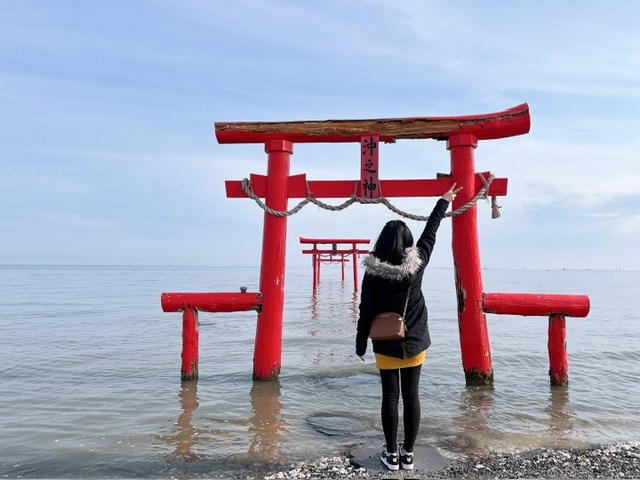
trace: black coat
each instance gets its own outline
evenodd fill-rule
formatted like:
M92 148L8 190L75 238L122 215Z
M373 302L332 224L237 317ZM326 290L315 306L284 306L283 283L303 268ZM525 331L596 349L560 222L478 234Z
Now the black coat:
M408 290L411 287L409 300L405 317L407 331L404 340L390 341L372 341L374 352L403 359L405 350L408 357L412 357L427 349L431 344L428 328L428 313L422 290L422 283L424 271L429 261L436 239L436 233L450 203L441 198L436 204L415 247L408 248L402 265L394 265L382 261L370 253L363 261L365 271L362 283L356 338L356 354L360 356L365 354L367 347L372 320L378 313L393 311L402 314Z

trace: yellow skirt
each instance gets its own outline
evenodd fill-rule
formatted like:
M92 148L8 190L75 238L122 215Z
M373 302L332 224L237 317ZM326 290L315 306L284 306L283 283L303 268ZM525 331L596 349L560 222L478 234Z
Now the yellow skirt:
M402 359L377 353L375 353L376 367L379 369L397 369L418 366L424 363L426 356L426 350L414 356L407 359L406 354Z

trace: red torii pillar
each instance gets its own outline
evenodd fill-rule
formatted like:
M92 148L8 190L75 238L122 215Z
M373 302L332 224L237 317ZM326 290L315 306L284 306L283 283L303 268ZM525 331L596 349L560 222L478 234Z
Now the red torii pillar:
M340 261L342 265L342 281L345 277L344 272L345 255L352 255L353 263L353 270L354 288L358 290L358 255L363 254L368 254L368 250L358 248L358 244L370 244L370 239L316 239L300 237L300 244L312 244L313 248L301 251L304 254L311 254L313 267L313 289L315 290L320 279L320 269L321 255L329 255L331 259L335 255L340 256ZM328 245L332 245L332 249L319 249L317 245ZM351 248L345 247L341 245L351 245ZM342 247L338 248L339 244Z
M251 185L256 196L266 198L265 206L273 211L265 211L261 273L261 292L263 296L263 308L258 317L254 363L254 379L269 380L277 378L281 363L281 354L286 227L286 219L272 212L287 210L287 198L307 198L310 190L315 198L332 197L350 197L353 193L354 181L306 181L304 174L288 178L289 162L293 142L361 142L364 134L375 132L378 141L392 143L399 139L428 139L449 140L449 146L464 145L464 141L502 138L527 133L530 127L529 110L525 103L504 111L482 115L471 115L455 117L418 117L397 119L276 122L215 122L215 132L218 143L264 143L269 157L269 167L267 177L251 175ZM459 153L452 152L452 179L379 181L379 186L386 197L434 196L443 194L455 180L467 188L466 196L476 191L475 187L480 181L473 170L473 162L455 161L454 157L469 158L469 147ZM458 282L459 320L465 332L476 332L486 336L486 321L480 307L482 289L479 260L472 265L478 271L458 271L456 275L462 279ZM488 347L479 355L472 355L468 362L463 361L468 384L493 382L488 337L479 341ZM477 245L477 227L474 210L461 215L475 218L461 223L456 228L460 235L466 230L475 228L474 236ZM241 182L226 181L227 197L247 197ZM506 180L497 182L488 195L506 194ZM464 262L463 251L457 247L456 262L461 266ZM462 355L465 360L467 342L461 339ZM358 193L366 190L361 183L356 183ZM466 279L467 275L475 277L475 281Z
M465 353L462 358L466 381L470 385L487 385L493 383L493 373L486 317L483 311L481 302L483 289L479 248L476 205L472 205L467 212L452 218L452 242L461 349ZM451 180L462 189L452 203L453 210L464 205L475 196L475 165L473 152L477 145L477 138L472 134L452 135L447 142L447 147L450 151L451 161Z
M278 378L281 366L282 338L282 325L284 304L285 271L287 224L287 217L273 215L265 211L260 279L260 291L264 297L270 300L263 303L262 311L258 315L254 353L254 378L262 380L274 380ZM277 211L286 211L288 202L288 182L290 167L290 156L293 152L293 142L280 139L272 139L265 142L265 150L268 156L267 176L269 180L269 186L266 193L266 205Z

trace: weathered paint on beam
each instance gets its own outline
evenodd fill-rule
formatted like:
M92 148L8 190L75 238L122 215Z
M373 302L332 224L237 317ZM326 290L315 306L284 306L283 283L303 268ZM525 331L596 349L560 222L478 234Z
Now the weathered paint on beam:
M530 119L528 103L524 103L499 112L475 115L427 117L392 118L353 120L289 121L275 122L216 122L214 125L217 141L222 144L263 143L270 140L286 140L292 142L332 143L349 142L360 142L362 133L373 132L379 133L379 141L390 143L403 139L428 139L445 140L454 135L472 134L479 140L504 138L528 133L530 129Z

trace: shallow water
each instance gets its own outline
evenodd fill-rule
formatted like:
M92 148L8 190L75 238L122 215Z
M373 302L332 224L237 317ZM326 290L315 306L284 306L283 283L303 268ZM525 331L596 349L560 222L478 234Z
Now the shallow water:
M257 292L258 268L1 266L0 321L2 401L0 407L0 475L11 478L172 477L227 477L259 462L302 460L343 453L350 445L384 443L379 420L379 382L370 351L364 364L353 353L358 296L350 276L343 282L338 268L325 267L316 293L312 291L310 268L287 269L282 370L277 382L251 381L256 312L200 313L200 379L196 382L180 382L181 314L161 312L160 293L170 291L236 291L241 285ZM640 439L640 355L639 350L640 272L493 270L483 271L485 291L588 294L592 308L587 318L567 318L570 384L566 389L549 387L546 318L487 315L495 380L494 389L466 388L460 358L452 269L427 269L424 285L429 307L432 341L422 376L422 425L418 444L435 447L449 457L480 449L509 450L542 447L575 447Z

